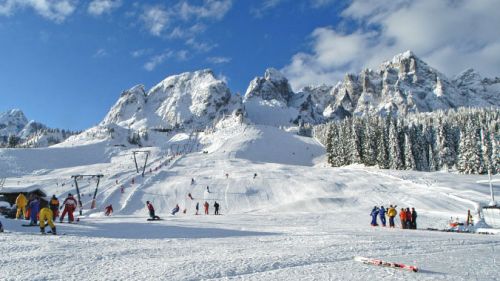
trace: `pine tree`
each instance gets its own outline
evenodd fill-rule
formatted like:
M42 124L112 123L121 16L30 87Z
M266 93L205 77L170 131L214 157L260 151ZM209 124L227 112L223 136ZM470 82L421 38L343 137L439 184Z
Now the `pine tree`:
M399 130L397 126L397 124L398 124L396 119L392 119L389 130L389 165L391 169L396 169L398 170L403 169L403 163L402 158L403 160L399 136Z
M404 163L406 170L414 170L416 169L416 165L415 160L413 153L413 145L411 139L411 135L409 130L406 130L405 134L404 155L404 159L405 159Z

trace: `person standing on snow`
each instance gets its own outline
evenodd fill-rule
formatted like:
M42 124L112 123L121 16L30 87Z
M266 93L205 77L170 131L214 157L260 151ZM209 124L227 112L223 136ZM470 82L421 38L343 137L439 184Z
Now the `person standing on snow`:
M215 211L214 215L215 213L215 215L219 215L219 209L220 205L215 201L214 205Z
M205 215L208 215L209 213L209 203L206 201L205 200L204 207Z
M377 219L378 213L379 215L379 210L377 206L374 206L374 207L371 212L371 214L370 214L372 218L371 225L374 226L378 226Z
M26 217L26 213L27 199L23 193L20 193L16 199L15 203L17 207L16 218L17 220L22 212L23 217L21 218L25 219Z
M210 190L208 185L206 188L207 193L210 193Z
M412 229L412 216L411 212L409 208L406 208L405 214L406 216L406 229Z
M3 226L0 220L0 233L3 233L4 231Z
M391 228L394 228L395 226L394 220L397 214L397 213L396 209L397 205L393 207L391 204L389 209L387 213L389 217L389 224Z
M37 225L38 221L37 217L40 210L40 201L37 196L34 196L30 203L29 202L30 214L30 225Z
M400 216L401 226L402 229L406 229L406 213L404 209L405 208L401 208L399 215Z
M381 222L383 227L386 227L386 219L385 214L386 216L386 211L384 207L385 206L381 206L379 210L379 214Z
M71 223L74 221L74 217L73 213L76 209L77 205L77 201L70 192L69 192L67 197L60 208L61 210L64 206L64 209L60 217L60 223L62 223L66 214L68 214L68 222Z
M153 206L150 202L151 201L148 201L146 202L150 217L153 220L158 220L161 218L155 215L155 210Z
M49 207L53 214L53 220L55 220L58 216L58 212L60 205L59 201L55 195L53 195L50 201L49 206Z
M411 223L412 229L417 229L417 221L416 223L417 217L417 211L416 213L415 208L412 208L411 211L411 218L412 216Z
M56 236L56 228L53 222L53 219L54 215L52 211L49 207L48 208L44 202L43 205L44 205L40 211L39 220L40 218L40 231L42 234L46 234L45 231L46 222L47 220L47 224L51 227L51 233Z
M199 202L197 202L195 207L196 211L195 215L198 215L199 209Z

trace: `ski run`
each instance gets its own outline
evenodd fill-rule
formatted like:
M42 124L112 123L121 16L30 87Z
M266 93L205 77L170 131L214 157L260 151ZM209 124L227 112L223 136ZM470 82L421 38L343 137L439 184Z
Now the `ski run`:
M385 170L357 165L334 168L327 166L324 147L316 140L270 126L240 124L236 122L219 128L213 132L201 132L196 134L170 133L168 139L155 147L124 148L107 141L97 141L90 143L64 143L53 147L37 149L0 149L0 169L5 174L6 182L0 192L42 189L50 198L54 193L62 204L69 193L76 194L73 175L104 175L95 194L97 177L78 179L83 209L82 216L76 208L74 223L55 221L58 235L40 235L39 227L21 227L30 221L0 218L5 232L0 234L0 280L240 280L500 280L500 236L441 232L424 230L428 228L442 229L447 227L451 217L465 221L469 209L474 215L479 203L487 203L490 197L488 185L476 183L487 180L487 175L463 175L455 173ZM398 205L395 227L370 226L372 207ZM417 230L400 228L399 210L404 207L417 209ZM134 161L134 153L137 149L149 151L144 177L140 169L146 155L137 154L138 174ZM149 200L160 220L148 221L150 214L146 204ZM398 264L415 266L419 271L402 270ZM220 215L214 215L216 201L220 206ZM354 259L362 255L370 265ZM372 266L380 259L385 266ZM113 206L108 215L104 215L107 206ZM95 195L96 209L90 209ZM209 215L204 214L207 201ZM177 204L179 211L171 215Z

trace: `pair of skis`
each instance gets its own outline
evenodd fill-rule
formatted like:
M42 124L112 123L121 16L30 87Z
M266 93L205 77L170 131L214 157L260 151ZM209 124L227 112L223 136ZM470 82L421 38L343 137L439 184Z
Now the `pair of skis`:
M356 261L363 262L361 263L367 264L380 266L387 267L397 268L414 272L418 272L418 267L409 265L407 265L400 263L391 262L385 261L378 259L369 258L357 256L353 259Z

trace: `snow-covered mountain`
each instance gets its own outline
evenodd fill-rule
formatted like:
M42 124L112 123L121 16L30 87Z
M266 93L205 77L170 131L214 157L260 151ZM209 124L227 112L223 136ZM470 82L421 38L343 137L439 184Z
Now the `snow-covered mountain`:
M29 121L21 110L17 109L13 109L0 114L0 146L9 146L9 137L11 137L11 142L15 142L15 146L24 147L44 147L59 143L65 140L75 133L68 131L48 128L46 125L33 120Z
M111 109L100 125L105 126L112 124L116 124L123 127L138 130L146 128L171 128L178 127L201 128L211 125L214 120L225 114L229 114L241 108L241 98L233 96L227 86L223 81L216 79L212 71L208 70L202 70L194 72L171 76L167 78L146 92L143 85L138 85L124 92L116 103Z
M452 80L430 66L410 51L396 55L393 59L382 64L377 71L365 69L358 75L350 74L346 75L344 80L335 86L330 93L334 98L323 113L326 118L341 118L354 114L405 114L411 112L428 112L441 109L448 109L462 107L500 106L500 78L488 79L483 78L476 72L472 70L467 70Z

